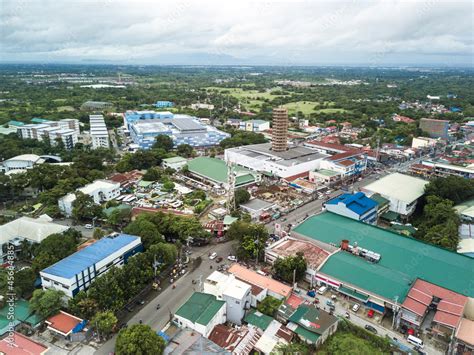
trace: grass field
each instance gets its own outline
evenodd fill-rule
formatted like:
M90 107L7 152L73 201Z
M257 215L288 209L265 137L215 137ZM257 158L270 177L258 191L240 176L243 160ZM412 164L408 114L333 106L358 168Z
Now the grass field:
M211 87L205 88L210 91L213 90L217 91L224 95L229 95L233 97L238 99L240 103L252 109L258 109L262 104L264 100L271 100L278 97L283 97L287 95L276 95L271 92L277 88L264 92L259 92L256 90L244 90L241 88L233 88Z
M319 113L341 113L350 112L346 110L341 108L326 108L324 109L319 109L314 112Z
M288 110L289 114L294 114L299 111L304 112L302 113L306 115L315 112L315 107L319 104L318 102L310 101L297 101L299 102L294 102L288 103L284 105Z

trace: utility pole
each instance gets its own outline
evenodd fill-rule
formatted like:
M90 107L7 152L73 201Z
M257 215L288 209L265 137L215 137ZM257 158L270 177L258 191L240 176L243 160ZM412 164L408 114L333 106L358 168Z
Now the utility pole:
M228 173L227 180L228 187L227 200L227 208L229 215L236 208L235 201L235 172L233 163L228 159L226 160L227 168L227 175Z
M395 329L395 324L399 322L396 322L396 318L398 318L398 295L394 297L395 304L394 305L394 313L392 319L392 329Z
M296 282L296 267L293 271L293 288L295 288Z

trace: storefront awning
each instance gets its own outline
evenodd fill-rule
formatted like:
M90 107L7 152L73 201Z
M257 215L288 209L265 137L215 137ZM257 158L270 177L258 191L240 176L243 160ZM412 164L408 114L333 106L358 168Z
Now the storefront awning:
M355 290L341 285L338 289L339 292L349 296L353 298L355 298L363 302L367 302L367 301L369 297L368 295L361 293Z

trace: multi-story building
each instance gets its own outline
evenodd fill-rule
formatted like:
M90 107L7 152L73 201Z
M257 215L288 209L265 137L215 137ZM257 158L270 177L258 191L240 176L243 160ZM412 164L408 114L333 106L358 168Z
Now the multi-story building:
M50 121L42 119L41 120L37 119L36 123L23 125L18 127L17 130L18 135L23 139L33 139L41 141L48 139L51 145L56 145L58 141L62 141L66 149L72 149L78 141L78 134L80 133L79 126L79 121L76 119L65 119L57 121Z
M210 125L205 125L196 118L188 115L178 114L175 115L170 112L140 111L127 111L124 115L124 124L130 132L130 136L134 143L138 145L142 149L148 149L152 147L158 135L166 135L172 138L175 146L183 144L187 144L197 148L203 148L218 145L224 139L231 136L227 133L223 132Z
M117 198L120 194L120 184L112 181L106 180L96 180L96 181L76 190L77 191L87 195L92 196L95 203L98 204ZM73 204L76 199L76 193L69 193L63 197L58 200L58 205L61 212L67 216L71 216L73 208Z
M170 101L158 101L155 103L155 107L160 108L164 108L173 107L174 105L174 103Z
M6 173L10 171L23 171L27 169L32 169L36 165L41 164L45 162L45 160L39 156L34 154L24 154L22 155L16 156L6 160L0 165L0 171L4 171Z
M259 120L249 120L247 121L240 121L239 125L239 129L241 130L254 132L258 133L270 129L270 123L269 121Z
M236 279L234 275L226 275L215 270L204 282L204 292L216 296L218 300L224 300L226 303L226 310L227 320L237 325L241 325L241 322L245 315L246 310L250 309L251 299L251 286L241 281Z
M90 127L90 132L92 144L92 149L103 148L109 148L109 136L107 128L104 119L103 115L89 115Z
M280 107L280 108L273 108L272 130L273 128L272 135L272 150L276 152L286 151L288 147L287 139L288 133L288 124L289 126L288 117L288 110L285 108Z
M43 289L56 289L64 292L67 297L74 297L80 290L87 290L96 278L104 274L112 267L120 267L127 263L128 258L142 251L143 248L140 237L124 234L113 234L103 238L73 254L46 268L40 272L41 282Z
M429 136L433 138L437 138L448 139L449 121L445 120L439 120L428 118L423 118L420 120L420 124L419 128L423 131L429 134Z
M367 157L364 153L358 152L349 151L347 152L336 154L321 161L320 168L329 170L337 172L342 179L357 175L361 175L365 171L367 167Z

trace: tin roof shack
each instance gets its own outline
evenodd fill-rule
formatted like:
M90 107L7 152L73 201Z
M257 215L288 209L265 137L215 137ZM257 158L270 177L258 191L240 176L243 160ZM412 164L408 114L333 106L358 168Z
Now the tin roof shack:
M87 321L72 315L61 310L59 313L47 319L45 322L47 325L47 329L56 336L64 339L70 341L82 341L86 339L89 334L89 329L85 326L87 325Z
M254 345L262 335L262 331L255 327L251 326L242 326L234 328L223 324L219 324L214 327L209 336L209 339L222 348L234 354L238 354L247 355L251 353L254 348Z
M256 198L255 198L245 203L240 205L240 208L244 211L248 213L249 213L253 220L254 219L259 219L262 214L269 211L275 207L276 205L273 203L269 202Z

